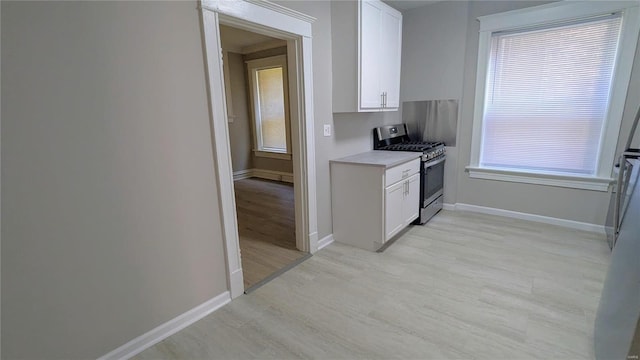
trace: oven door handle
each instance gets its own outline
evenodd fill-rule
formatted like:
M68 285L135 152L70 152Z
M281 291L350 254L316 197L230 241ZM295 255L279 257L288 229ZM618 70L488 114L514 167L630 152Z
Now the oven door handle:
M445 161L445 159L447 158L443 157L439 159L434 161L429 162L425 162L424 164L424 168L432 167L433 166L441 163Z

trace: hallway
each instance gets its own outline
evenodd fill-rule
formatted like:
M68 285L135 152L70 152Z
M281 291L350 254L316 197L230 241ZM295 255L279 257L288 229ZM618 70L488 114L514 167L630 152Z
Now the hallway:
M253 178L235 181L235 192L241 253L245 291L271 275L306 256L306 254L296 249L295 238L295 220L293 184L259 179Z

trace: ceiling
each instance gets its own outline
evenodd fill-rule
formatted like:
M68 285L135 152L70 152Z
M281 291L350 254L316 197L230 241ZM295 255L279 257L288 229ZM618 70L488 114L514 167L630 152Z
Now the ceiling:
M269 43L281 41L284 43L284 41L271 37L247 31L223 25L220 25L220 34L222 47L228 50L238 52L244 52L241 50L253 47L259 44Z
M443 0L382 0L387 4L396 9L402 12L403 11L413 9L431 4L442 1Z

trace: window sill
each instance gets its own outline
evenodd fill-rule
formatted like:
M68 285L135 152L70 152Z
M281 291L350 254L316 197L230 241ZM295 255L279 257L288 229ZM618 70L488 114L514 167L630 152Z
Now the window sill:
M262 151L260 150L254 150L254 155L257 157L271 158L275 159L288 160L292 160L292 153Z
M610 178L606 178L585 176L579 176L533 173L499 169L483 168L472 166L467 166L466 168L471 178L513 182L560 187L598 191L606 192L614 179Z

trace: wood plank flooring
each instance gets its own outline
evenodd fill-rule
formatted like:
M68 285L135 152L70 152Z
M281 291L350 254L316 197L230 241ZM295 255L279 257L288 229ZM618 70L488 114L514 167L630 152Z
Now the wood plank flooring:
M245 289L248 289L281 269L307 255L295 248L295 218L293 184L252 178L234 181L240 247Z
M282 359L306 358L327 359L593 359L593 324L610 254L602 235L536 223L479 214L442 211L424 226L414 226L382 253L374 253L335 243L320 251L311 258L252 293L238 298L219 310L140 354L137 359Z

